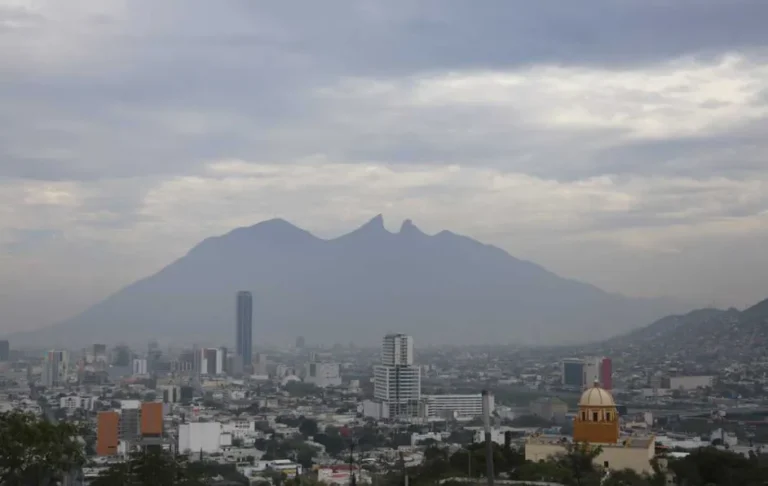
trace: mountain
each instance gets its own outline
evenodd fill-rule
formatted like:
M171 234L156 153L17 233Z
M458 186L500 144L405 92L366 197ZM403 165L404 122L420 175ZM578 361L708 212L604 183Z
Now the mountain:
M447 231L428 236L407 219L397 234L386 230L380 215L351 233L329 240L321 239L283 220L275 219L204 240L186 255L155 274L125 288L76 317L45 330L14 336L14 343L77 346L95 342L143 343L152 338L168 342L229 344L233 341L236 291L251 290L254 296L254 340L258 342L287 342L299 334L316 343L354 342L375 343L387 332L398 331L413 334L419 343L560 343L593 341L622 333L676 310L674 304L659 300L633 299L605 292L589 284L561 278L538 265L512 257L503 250Z
M696 310L684 315L675 315L663 318L647 326L607 341L604 346L638 357L644 362L649 363L657 359L669 360L674 359L683 359L713 364L720 361L727 363L738 362L755 362L766 353L768 341L768 299L742 311L733 308L725 310L715 309L704 309Z

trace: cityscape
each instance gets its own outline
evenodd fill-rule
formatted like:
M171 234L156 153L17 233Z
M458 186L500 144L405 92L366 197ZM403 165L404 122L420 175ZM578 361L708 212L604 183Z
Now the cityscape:
M768 394L762 390L768 379L753 357L714 367L715 361L667 357L653 364L631 347L617 347L614 340L584 348L572 347L512 349L506 346L419 348L413 337L402 332L383 335L378 350L353 345L315 346L299 335L293 346L283 349L252 349L260 321L251 291L240 291L232 298L236 313L229 347L162 348L152 340L145 349L93 344L81 349L15 350L8 341L0 341L2 412L24 411L58 422L77 424L84 444L86 461L65 478L71 484L98 484L99 478L137 453L160 451L218 467L219 484L255 484L312 478L324 484L372 483L413 473L415 482L432 448L454 454L488 442L520 453L520 465L546 462L570 453L573 444L593 444L600 447L595 459L608 479L615 471L631 471L638 478L662 475L669 484L677 484L674 469L663 464L709 448L750 458L759 456L768 442ZM518 469L504 474L532 484L547 478L541 471ZM612 346L612 355L584 354Z

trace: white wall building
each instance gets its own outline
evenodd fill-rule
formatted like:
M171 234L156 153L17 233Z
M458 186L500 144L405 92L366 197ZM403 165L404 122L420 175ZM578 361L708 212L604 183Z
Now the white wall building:
M231 434L224 431L220 422L191 422L179 425L178 434L178 450L183 453L186 452L197 452L212 453L219 452L223 446L231 446L232 440Z
M305 375L304 382L323 388L331 386L340 386L342 382L340 375L338 363L323 362L323 363L310 362L305 364Z
M483 403L482 394L466 394L464 395L454 394L452 395L425 395L423 398L424 406L423 413L425 418L446 418L449 416L459 418L463 417L470 418L482 416L483 412ZM494 412L495 406L493 395L490 395L491 414Z

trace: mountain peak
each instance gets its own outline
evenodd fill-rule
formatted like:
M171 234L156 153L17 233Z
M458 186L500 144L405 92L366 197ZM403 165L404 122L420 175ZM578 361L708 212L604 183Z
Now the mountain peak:
M403 221L400 229L399 234L404 235L425 235L418 227L414 225L411 219L407 219Z
M263 221L251 226L238 228L219 238L235 241L248 242L259 241L284 244L291 243L304 242L317 239L314 235L281 218L274 218L269 220Z
M349 234L377 234L388 233L384 226L384 219L382 214L377 214L377 215L361 226Z

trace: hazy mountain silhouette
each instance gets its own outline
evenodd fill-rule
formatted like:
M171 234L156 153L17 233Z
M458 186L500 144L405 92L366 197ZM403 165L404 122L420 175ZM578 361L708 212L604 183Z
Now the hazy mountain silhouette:
M204 342L229 344L234 340L235 292L248 289L254 293L254 342L285 342L300 334L309 342L328 343L352 341L374 343L389 330L413 334L419 344L438 343L523 343L530 344L599 341L645 324L677 310L676 305L662 300L633 299L607 293L591 285L562 278L533 263L516 259L501 249L446 231L427 236L407 219L398 233L387 232L379 215L353 232L325 241L279 218L204 240L184 256L156 274L132 284L74 318L45 330L14 336L14 344L81 345L96 342L145 342L151 338L179 343Z

